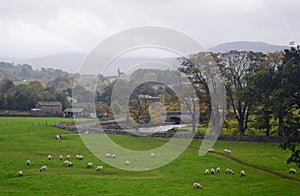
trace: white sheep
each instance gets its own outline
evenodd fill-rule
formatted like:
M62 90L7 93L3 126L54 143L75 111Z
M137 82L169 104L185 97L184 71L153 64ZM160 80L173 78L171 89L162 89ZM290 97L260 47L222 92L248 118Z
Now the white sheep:
M226 175L229 174L234 175L234 174L233 170L230 169L226 169Z
M96 169L96 171L102 171L103 170L103 166L97 166Z
M152 157L156 157L155 153L153 152L151 152L150 155Z
M231 155L231 150L225 149L224 150L224 154L227 155Z
M76 155L76 157L75 155L76 159L81 160L83 160L83 155Z
M56 139L61 140L61 138L62 138L60 134L57 134L56 137Z
M27 160L26 162L27 166L30 166L31 163L30 160Z
M194 183L193 185L194 189L202 189L202 187L200 183Z
M289 174L296 174L296 169L292 168L289 169Z
M70 155L68 153L66 157L69 161L70 159Z
M93 163L89 162L88 164L87 162L87 167L90 168L94 167L93 166Z
M245 176L245 172L246 171L242 170L241 169L240 176Z
M45 171L47 170L47 166L43 166L40 168L40 172Z
M107 158L111 158L113 156L109 153L106 153L105 156Z
M65 160L67 161L64 161L63 165L70 167L73 166L72 162Z
M220 167L217 167L216 169L216 173L220 173Z
M205 170L204 174L207 175L209 174L209 169L205 169Z
M210 171L211 174L214 174L215 172L214 168L211 168Z
M61 154L59 157L60 160L63 160L63 156Z
M130 163L130 161L126 160L125 163L127 165L131 164Z
M50 155L48 155L48 160L51 160L52 156Z
M209 147L208 152L215 152L214 148L210 148Z
M112 158L116 158L116 154L112 154Z
M19 172L18 170L18 175L21 176L23 176L23 172L20 170Z

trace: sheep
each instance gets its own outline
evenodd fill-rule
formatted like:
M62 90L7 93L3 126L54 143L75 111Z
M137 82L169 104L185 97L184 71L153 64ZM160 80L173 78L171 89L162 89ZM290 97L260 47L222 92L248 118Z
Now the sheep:
M26 162L27 166L30 166L31 163L30 160L27 160Z
M93 166L93 163L89 162L88 164L87 162L87 167L90 168L94 167Z
M62 154L61 156L60 154L59 159L62 160L63 158Z
M83 155L76 155L76 159L81 160L83 160Z
M296 174L296 169L292 168L289 169L289 174Z
M204 173L206 175L210 174L209 173L209 169L206 169Z
M56 139L61 140L62 138L60 134L57 134L56 137Z
M69 154L65 157L69 160L70 160L70 156Z
M154 158L155 157L156 157L155 153L153 151L152 153L151 151L150 156Z
M51 160L52 156L50 155L48 155L48 160Z
M233 170L230 169L226 169L226 175L229 174L234 175L234 174Z
M107 158L111 158L113 156L109 153L106 153L105 156Z
M112 154L112 158L116 158L116 155L114 154Z
M103 171L103 166L97 166L96 169L96 171Z
M211 168L210 171L211 174L214 174L215 172L214 168Z
M40 168L40 172L45 171L47 170L47 166L43 166Z
M214 152L215 151L214 148L210 148L209 147L208 152Z
M20 170L19 172L18 170L18 175L21 176L23 176L23 172Z
M220 173L220 167L217 167L216 169L216 173Z
M245 176L245 172L246 171L242 170L241 169L240 176Z
M73 166L72 162L65 160L67 161L64 161L63 165L71 167L72 166Z
M224 150L224 154L229 156L230 154L231 156L231 150L225 149Z
M202 187L200 183L194 183L193 185L194 189L201 189L202 191Z
M130 163L130 161L126 160L125 163L127 165L131 164Z

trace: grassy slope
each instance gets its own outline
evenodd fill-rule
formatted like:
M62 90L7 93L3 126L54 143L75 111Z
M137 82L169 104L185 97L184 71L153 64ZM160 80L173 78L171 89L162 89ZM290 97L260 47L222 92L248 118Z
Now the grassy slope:
M208 154L202 157L197 156L201 140L194 141L184 153L171 163L161 168L144 172L130 172L117 169L103 163L92 155L81 141L80 137L69 132L52 128L51 124L62 119L48 118L47 125L37 125L45 123L45 118L0 118L0 195L7 193L34 194L71 194L76 195L80 194L89 195L101 194L114 195L139 195L143 194L160 195L198 195L200 190L193 190L192 182L200 182L204 188L200 193L206 195L290 195L300 195L299 181L285 179L238 163L228 158L214 154ZM277 144L226 142L217 142L215 148L219 153L225 148L232 149L232 156L248 163L287 175L287 171L290 166L285 164L289 152L280 150ZM112 135L111 137L122 146L141 150L148 149L152 146L158 146L164 143L165 139L155 138L140 138L116 135ZM83 161L72 160L74 168L67 168L62 166L62 162L57 158L61 154L66 155L69 152L73 156L80 154L84 155ZM246 170L247 175L244 179L238 175L226 176L223 171L227 167L231 168L237 173L242 169ZM204 169L218 166L223 169L222 174L205 176L203 174ZM86 164L89 160L96 165L105 165L103 173L97 172L93 169L86 169ZM40 174L39 167L46 164L49 170ZM54 136L58 133L63 134L63 140L57 141ZM17 175L18 170L23 170L24 176L19 178ZM31 159L32 165L28 167L25 163L27 159ZM53 160L47 161L47 154L52 154ZM299 179L299 173L294 177Z

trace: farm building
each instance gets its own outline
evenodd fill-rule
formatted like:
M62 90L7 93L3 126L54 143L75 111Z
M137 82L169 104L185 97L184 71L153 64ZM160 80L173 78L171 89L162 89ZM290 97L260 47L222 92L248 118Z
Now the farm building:
M82 108L66 108L63 113L63 116L67 118L74 117L89 117L88 115L90 114Z
M59 102L50 102L39 101L36 105L36 109L39 109L42 115L51 116L61 116L62 114L62 104Z

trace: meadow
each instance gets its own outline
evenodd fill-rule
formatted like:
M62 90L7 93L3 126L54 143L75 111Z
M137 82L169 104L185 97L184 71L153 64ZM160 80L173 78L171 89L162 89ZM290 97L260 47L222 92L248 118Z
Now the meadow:
M18 118L0 117L0 195L42 195L46 194L57 195L200 195L300 195L300 174L292 175L288 174L289 168L296 165L287 165L286 161L291 152L280 149L278 143L259 143L218 141L214 147L217 153L209 153L201 157L197 154L202 140L194 140L182 155L170 163L160 168L149 171L136 172L121 170L110 166L95 157L86 147L79 136L71 132L51 127L55 122L66 120L61 118ZM135 137L120 135L109 135L113 140L120 145L131 149L140 150L150 149L164 144L167 140L162 138ZM64 167L62 161L58 158L61 153L64 157L70 153L74 167ZM87 162L92 162L96 165L103 165L105 170L96 173L95 169L86 169ZM204 169L217 167L221 167L221 173L213 175L204 175ZM200 182L204 190L193 190L193 182ZM223 155L223 148L231 149L232 153L230 157ZM235 175L225 175L225 168L230 168L235 171ZM76 154L84 154L84 160L74 160ZM47 165L49 169L45 172L39 172L41 165ZM245 170L246 176L241 178L238 172ZM56 134L62 134L62 140L55 139ZM26 159L31 160L31 166L26 166ZM20 178L18 174L19 169L25 174ZM48 154L52 154L52 161L47 159Z

